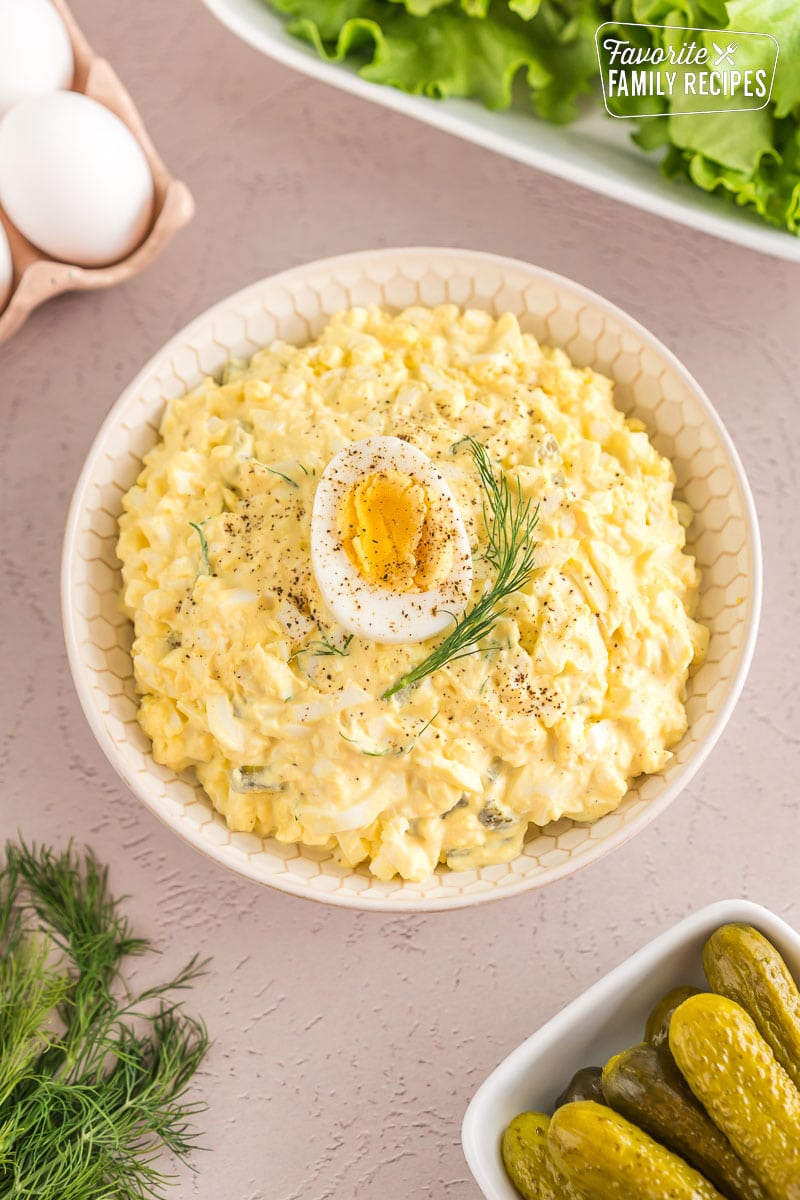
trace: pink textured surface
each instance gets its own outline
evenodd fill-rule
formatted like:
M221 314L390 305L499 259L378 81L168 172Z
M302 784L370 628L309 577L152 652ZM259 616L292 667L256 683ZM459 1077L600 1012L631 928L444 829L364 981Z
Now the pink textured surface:
M201 1083L212 1104L205 1121L208 1149L175 1194L205 1200L334 1200L391 1194L477 1200L458 1142L462 1112L480 1080L519 1041L598 976L679 916L722 896L747 895L800 925L800 890L796 871L797 787L798 568L796 387L798 270L600 199L271 65L224 32L195 0L108 6L98 0L74 0L75 16L127 85L166 161L194 191L199 215L151 269L119 290L59 298L38 311L1 353L3 418L0 428L3 687L0 702L0 829L62 844L71 835L105 857L140 929L158 940L175 964L197 948L215 957L212 972L194 998L216 1037ZM157 822L122 786L92 739L69 680L58 618L58 558L67 502L90 442L112 401L149 356L196 313L251 280L306 260L367 245L463 244L529 259L574 278L626 307L674 350L710 393L744 457L760 510L766 569L765 605L755 663L737 711L702 773L655 824L609 858L548 889L481 909L425 916L380 916L329 910L255 887L208 862Z

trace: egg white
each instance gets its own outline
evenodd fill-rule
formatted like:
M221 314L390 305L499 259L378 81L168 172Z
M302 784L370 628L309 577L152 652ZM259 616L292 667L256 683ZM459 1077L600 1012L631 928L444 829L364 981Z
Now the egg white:
M454 498L442 474L423 452L398 437L382 436L351 442L330 461L315 492L311 524L311 559L315 578L324 598L338 622L351 633L384 643L409 644L429 639L446 630L465 609L472 584L472 557L465 525ZM403 472L440 497L452 527L455 550L452 569L439 586L423 592L400 592L380 587L364 579L352 563L342 543L338 528L338 514L350 487L369 474L389 470Z

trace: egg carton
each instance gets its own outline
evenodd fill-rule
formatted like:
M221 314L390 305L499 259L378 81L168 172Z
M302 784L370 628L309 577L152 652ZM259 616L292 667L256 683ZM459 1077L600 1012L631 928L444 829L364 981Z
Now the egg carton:
M122 120L140 144L152 173L154 184L154 210L149 232L137 248L126 257L108 266L88 268L48 258L22 235L0 208L0 217L9 241L13 265L12 291L6 307L0 312L0 344L16 332L34 309L52 297L69 290L84 290L108 287L127 280L148 266L159 254L174 234L190 220L194 212L194 202L188 186L172 177L150 141L141 118L131 98L109 63L95 54L63 0L51 0L68 28L76 67L72 90L84 93L104 106Z

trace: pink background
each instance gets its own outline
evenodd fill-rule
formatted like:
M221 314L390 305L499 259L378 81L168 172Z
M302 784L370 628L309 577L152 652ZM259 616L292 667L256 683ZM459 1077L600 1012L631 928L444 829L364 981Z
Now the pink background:
M96 49L113 61L170 168L193 188L199 214L152 269L114 291L62 297L45 306L0 353L2 367L0 601L4 686L0 695L0 829L62 846L71 835L107 860L138 928L165 950L164 970L197 951L214 957L210 973L191 997L216 1039L198 1086L210 1101L197 1175L183 1174L177 1194L211 1200L320 1200L395 1195L473 1200L479 1195L461 1155L459 1130L464 1108L481 1079L517 1043L596 978L677 918L716 898L748 896L800 926L797 781L798 736L798 412L800 277L799 268L706 237L552 179L280 68L233 39L196 0L74 1L73 10ZM203 858L158 824L121 785L91 738L71 685L62 644L58 596L60 542L70 493L100 420L128 380L168 337L211 303L261 276L312 258L366 247L421 243L468 246L525 258L585 283L629 310L672 348L706 388L734 437L751 479L762 522L767 577L762 632L746 691L722 740L695 782L655 825L610 857L544 892L450 915L383 917L330 910L256 888Z

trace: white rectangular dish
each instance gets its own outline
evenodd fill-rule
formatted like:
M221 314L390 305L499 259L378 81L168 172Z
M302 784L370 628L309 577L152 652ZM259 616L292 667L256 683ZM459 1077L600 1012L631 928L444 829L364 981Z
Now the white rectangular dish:
M676 985L689 984L707 988L701 962L703 943L716 928L731 921L753 924L777 947L795 977L800 979L800 934L768 910L747 900L721 901L699 910L659 936L598 981L518 1047L485 1080L467 1108L462 1128L462 1142L468 1165L487 1200L520 1200L506 1174L500 1151L502 1131L514 1116L523 1110L552 1111L553 1103L578 1068L591 1065L602 1066L612 1055L642 1040L646 1017L659 998Z
M746 211L725 203L722 198L666 180L660 173L657 158L642 151L630 141L629 121L609 118L600 106L568 127L551 125L523 111L493 112L473 101L450 99L441 102L364 81L352 66L322 62L311 47L288 34L284 21L267 7L265 0L203 0L207 8L234 33L267 56L298 71L581 186L743 246L800 263L800 237L770 226Z

